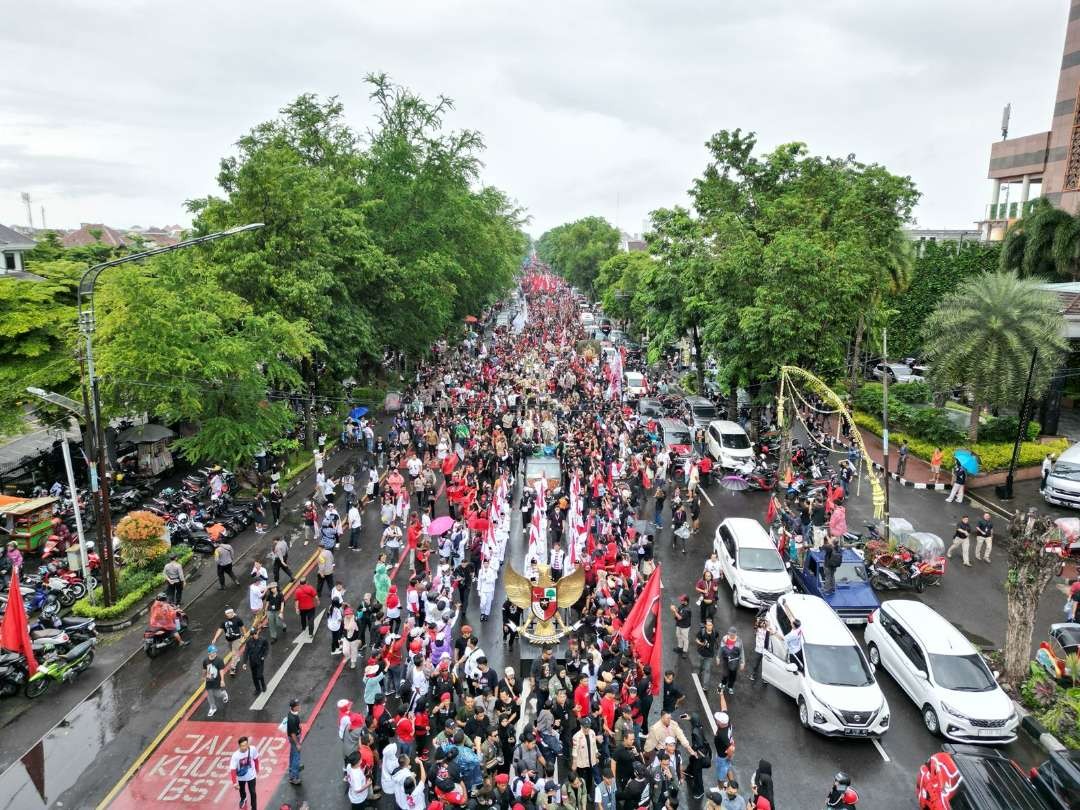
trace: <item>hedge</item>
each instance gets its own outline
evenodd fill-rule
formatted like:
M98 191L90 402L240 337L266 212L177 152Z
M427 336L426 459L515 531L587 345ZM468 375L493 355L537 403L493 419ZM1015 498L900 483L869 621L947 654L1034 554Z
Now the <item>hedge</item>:
M923 441L937 445L960 445L966 441L967 431L958 427L949 414L961 410L970 415L969 409L958 406L940 408L929 407L931 394L930 386L920 383L912 383L890 387L890 424ZM1019 426L1017 417L1013 416L983 417L980 424L979 435L983 443L1013 443ZM857 393L854 400L856 409L871 415L881 413L883 401L883 386L879 383L866 383ZM1034 442L1040 434L1041 425L1032 419L1027 426L1027 439Z
M906 433L890 431L890 442L898 446L902 441L907 440L911 455L929 461L936 447L940 446L943 451L943 469L950 469L953 463L953 453L960 449L969 449L979 458L981 471L1006 470L1012 457L1013 442L962 444L936 444ZM1021 444L1018 462L1019 467L1039 465L1048 453L1059 454L1069 447L1069 440L1062 438L1047 443L1026 441ZM856 411L853 418L857 425L879 436L883 434L883 426L880 420L866 413Z
M97 620L108 621L123 618L133 609L135 605L154 591L163 589L165 581L164 576L161 572L168 561L168 555L164 555L143 569L125 568L120 571L117 583L118 600L111 606L100 605L103 595L100 587L95 590L95 597L99 604L91 604L88 598L80 599L73 605L72 612L76 615ZM171 548L177 555L178 561L185 565L192 557L194 553L190 546L178 545Z

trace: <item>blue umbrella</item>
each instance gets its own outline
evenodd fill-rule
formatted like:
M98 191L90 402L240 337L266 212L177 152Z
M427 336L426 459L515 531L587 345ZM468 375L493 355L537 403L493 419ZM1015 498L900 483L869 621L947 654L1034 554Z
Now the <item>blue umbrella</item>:
M367 414L369 410L367 407L361 406L357 406L350 411L349 416L351 419L358 420Z
M968 474L974 475L978 473L979 469L979 463L977 458L970 450L962 449L954 452L954 458Z

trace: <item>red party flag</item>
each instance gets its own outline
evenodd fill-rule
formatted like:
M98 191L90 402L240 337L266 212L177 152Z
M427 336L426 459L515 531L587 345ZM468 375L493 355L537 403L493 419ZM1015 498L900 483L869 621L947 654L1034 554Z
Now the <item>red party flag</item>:
M648 663L651 668L653 696L659 694L663 669L662 662L662 614L660 602L661 596L661 566L657 565L631 611L623 623L620 633L630 644L635 658L642 663Z
M38 666L33 654L32 644L29 634L28 621L19 586L18 568L13 568L9 592L9 597L0 633L0 648L20 653L26 658L29 674L34 676Z

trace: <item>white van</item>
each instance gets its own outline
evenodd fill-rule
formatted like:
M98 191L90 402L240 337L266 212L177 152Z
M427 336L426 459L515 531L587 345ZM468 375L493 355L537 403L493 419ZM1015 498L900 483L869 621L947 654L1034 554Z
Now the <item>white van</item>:
M754 458L752 446L746 432L738 423L727 420L710 421L706 435L706 443L708 452L723 469L740 469L749 463L752 467Z
M800 722L805 727L829 736L858 737L879 737L889 729L890 711L886 700L862 651L842 619L820 597L794 593L781 596L767 614L772 627L780 631L770 633L762 670L764 680L797 701ZM795 619L800 620L803 638L802 665L789 659L784 635L791 630Z
M1080 444L1074 444L1061 454L1054 464L1047 478L1046 485L1043 490L1043 496L1046 501L1052 504L1076 508L1080 508Z
M791 578L774 542L758 521L751 518L731 517L724 520L717 528L714 539L714 548L720 561L723 577L731 589L733 605L737 607L741 605L756 609L774 602L783 594L791 592L793 588Z
M897 599L884 602L869 618L864 635L870 664L884 668L921 711L927 731L958 741L969 743L1007 743L1015 740L1019 720L1011 700L1000 687L979 652L958 629L928 606L918 601Z

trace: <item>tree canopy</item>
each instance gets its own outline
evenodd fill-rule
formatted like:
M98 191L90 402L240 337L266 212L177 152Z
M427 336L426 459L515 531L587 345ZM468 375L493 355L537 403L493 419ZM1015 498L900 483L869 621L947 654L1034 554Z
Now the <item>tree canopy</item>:
M590 294L597 292L596 281L603 263L615 255L619 251L620 232L602 217L591 216L558 226L544 233L535 244L538 257L567 279L573 285Z

